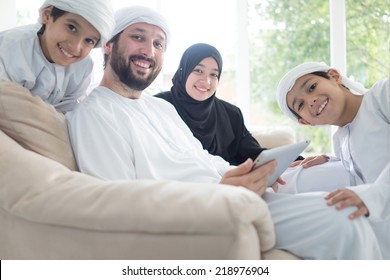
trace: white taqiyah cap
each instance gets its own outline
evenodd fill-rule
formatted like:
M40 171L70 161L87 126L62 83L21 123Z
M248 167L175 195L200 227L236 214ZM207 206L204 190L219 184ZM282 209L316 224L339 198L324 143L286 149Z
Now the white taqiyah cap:
M170 37L170 33L168 23L166 19L162 15L156 11L150 8L142 6L130 6L128 7L122 8L115 12L115 27L110 37L107 41L111 40L113 37L121 32L129 26L136 23L146 23L157 26L162 29L166 36L167 43Z

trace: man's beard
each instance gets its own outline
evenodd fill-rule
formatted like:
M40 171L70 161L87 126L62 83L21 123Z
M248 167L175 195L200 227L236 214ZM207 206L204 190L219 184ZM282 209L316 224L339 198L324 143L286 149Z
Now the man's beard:
M149 76L145 76L145 78L140 78L136 77L136 76L131 68L131 63L132 59L136 59L138 58L145 59L145 57L135 55L128 58L128 59L120 53L118 44L114 44L112 51L111 59L110 61L110 65L114 72L118 77L121 82L126 85L130 88L134 90L141 91L148 87L155 79L158 75L162 67L156 69L152 72L151 72ZM150 60L149 60L154 68L155 62ZM142 75L142 73L139 74Z

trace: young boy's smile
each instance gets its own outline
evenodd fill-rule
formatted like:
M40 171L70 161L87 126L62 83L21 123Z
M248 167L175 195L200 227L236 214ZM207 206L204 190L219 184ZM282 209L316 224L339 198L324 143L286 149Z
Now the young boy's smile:
M66 13L53 21L53 18L50 14L50 7L44 10L43 13L42 21L45 25L45 29L43 33L40 37L40 41L42 49L48 61L64 66L77 62L85 58L96 45L100 39L100 34L90 23L81 16L71 13Z
M352 95L345 93L349 90L342 86L341 75L335 70L328 71L329 79L313 74L304 75L298 79L291 90L287 95L287 103L289 108L298 115L300 116L299 122L302 124L311 125L323 125L328 124L332 125L343 126L350 122L351 122L357 111L354 110L353 102L350 101Z

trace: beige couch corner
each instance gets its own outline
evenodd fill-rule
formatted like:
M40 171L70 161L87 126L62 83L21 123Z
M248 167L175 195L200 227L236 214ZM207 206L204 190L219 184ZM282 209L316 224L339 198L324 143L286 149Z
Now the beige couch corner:
M262 147L267 148L273 148L289 144L295 143L296 141L295 131L291 127L287 126L282 126L270 127L256 127L251 129L251 133L253 137L257 140Z
M72 156L64 120L50 105L36 101L25 89L13 84L0 82L0 259L195 259L296 259L292 254L274 249L275 236L267 205L260 197L244 188L210 184L195 184L169 181L149 181L143 180L106 182L72 170L76 168Z

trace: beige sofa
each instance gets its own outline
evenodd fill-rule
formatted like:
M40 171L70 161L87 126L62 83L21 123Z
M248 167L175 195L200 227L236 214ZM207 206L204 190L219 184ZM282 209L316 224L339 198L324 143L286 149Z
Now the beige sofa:
M207 184L196 184L168 181L149 181L143 180L106 182L78 172L69 143L64 116L36 97L32 97L28 91L14 84L0 82L0 259L262 259L297 259L291 253L273 249L275 242L274 230L266 203L257 195L241 187ZM256 135L262 134L259 130Z

